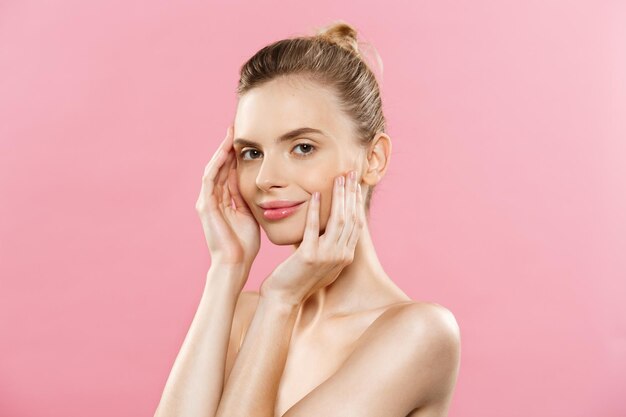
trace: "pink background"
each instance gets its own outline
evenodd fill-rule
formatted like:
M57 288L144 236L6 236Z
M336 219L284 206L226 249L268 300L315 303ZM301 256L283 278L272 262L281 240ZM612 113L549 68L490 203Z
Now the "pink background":
M596 416L626 416L626 255L626 3L615 1L424 1L340 3L332 2L177 2L128 0L43 2L5 0L0 5L0 416L152 416L174 360L197 307L210 259L195 207L204 168L234 115L238 70L245 60L272 40L302 34L340 18L354 25L379 52L385 65L381 86L393 149L391 168L373 199L371 228L382 263L390 275L413 299L440 303L454 312L463 334L461 367L450 416ZM274 247L263 234L263 245L246 289L257 289L262 279L292 251L290 247Z

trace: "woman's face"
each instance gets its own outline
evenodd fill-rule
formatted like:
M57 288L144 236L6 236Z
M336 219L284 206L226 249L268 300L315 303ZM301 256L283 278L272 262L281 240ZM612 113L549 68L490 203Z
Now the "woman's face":
M366 151L357 143L350 119L342 113L329 90L303 80L291 77L276 79L260 87L251 90L239 99L234 124L234 148L237 159L237 174L239 191L259 224L273 243L280 245L299 244L303 236L309 202L315 190L320 192L320 235L324 232L331 210L331 200L335 177L346 174L353 169L357 170L357 181ZM294 213L281 219L267 219L259 204L277 200L303 202ZM302 132L277 141L286 134L300 128L317 129L324 133Z

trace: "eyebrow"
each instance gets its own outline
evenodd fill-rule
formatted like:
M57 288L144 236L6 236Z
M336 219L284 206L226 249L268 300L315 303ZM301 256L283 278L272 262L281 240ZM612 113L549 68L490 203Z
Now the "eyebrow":
M312 133L319 134L326 136L326 133L321 130L308 127L303 127L290 131L276 138L275 142L276 144L281 143L285 141L291 141L304 134L308 134ZM240 144L244 146L259 146L259 144L255 142L248 140L244 138L238 138L234 140L233 144Z

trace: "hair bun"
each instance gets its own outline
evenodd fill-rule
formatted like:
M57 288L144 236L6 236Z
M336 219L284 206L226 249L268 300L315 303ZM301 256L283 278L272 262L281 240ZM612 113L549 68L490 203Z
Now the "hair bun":
M339 20L319 29L317 33L316 37L336 44L343 48L349 50L361 58L361 53L359 47L359 43L357 37L357 30L352 26L342 20Z
M357 35L357 31L353 26L342 20L336 20L328 25L319 28L314 38L321 39L339 46L355 55L368 65L372 60L372 56L377 64L381 80L383 75L383 63L381 57L373 46L368 42L359 41Z

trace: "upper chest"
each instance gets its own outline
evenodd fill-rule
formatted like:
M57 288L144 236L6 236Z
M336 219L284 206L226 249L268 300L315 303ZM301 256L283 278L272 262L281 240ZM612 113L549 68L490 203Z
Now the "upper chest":
M339 319L325 324L314 331L300 335L294 332L292 336L284 369L278 389L275 415L281 416L296 403L337 371L354 350L360 337L374 321L390 307L385 307L352 317Z

